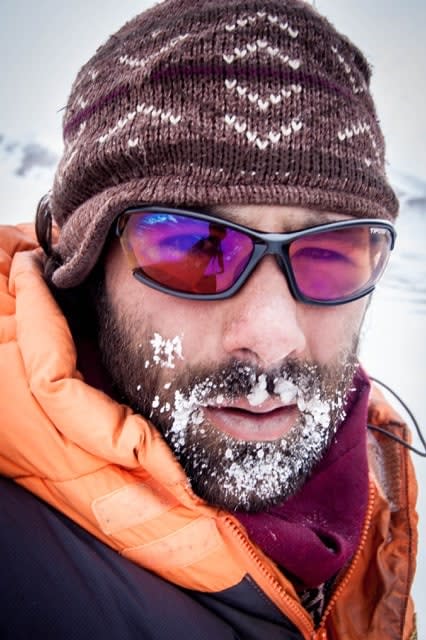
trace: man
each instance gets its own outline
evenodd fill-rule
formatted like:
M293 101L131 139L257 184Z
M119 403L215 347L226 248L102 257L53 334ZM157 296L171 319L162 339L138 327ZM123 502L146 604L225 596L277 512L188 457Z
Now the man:
M406 428L370 384L357 359L359 335L370 294L384 270L392 248L398 203L385 175L384 144L369 89L370 70L361 52L302 0L167 0L132 20L102 46L77 75L64 117L64 151L49 198L40 203L36 222L39 250L28 229L5 229L2 236L1 363L2 368L0 466L3 475L1 540L3 575L0 632L4 638L130 638L407 639L416 637L411 590L416 552L415 478L407 450L383 433L367 432L368 421L391 435L407 438Z

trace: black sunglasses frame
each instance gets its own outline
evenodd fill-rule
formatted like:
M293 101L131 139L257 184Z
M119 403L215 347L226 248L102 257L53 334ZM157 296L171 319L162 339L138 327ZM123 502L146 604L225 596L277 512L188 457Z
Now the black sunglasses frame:
M283 233L268 233L255 230L206 213L167 207L142 205L132 207L127 209L119 215L116 221L115 232L118 237L122 236L129 217L138 213L161 213L184 216L220 225L237 231L251 238L254 245L252 254L247 265L234 284L223 292L212 294L202 294L188 293L170 288L160 284L145 275L141 269L133 268L133 275L140 282L160 292L184 299L206 301L222 300L230 298L236 294L247 281L262 258L267 255L274 255L281 270L285 277L291 293L295 300L307 304L321 306L334 306L348 303L364 297L373 291L377 282L349 296L333 300L316 300L304 295L299 289L292 269L289 254L289 246L294 240L319 233L341 229L362 226L371 226L389 231L391 239L389 256L394 247L396 239L396 231L392 223L381 219L359 218L322 224L291 232ZM386 263L383 268L383 273L386 267Z

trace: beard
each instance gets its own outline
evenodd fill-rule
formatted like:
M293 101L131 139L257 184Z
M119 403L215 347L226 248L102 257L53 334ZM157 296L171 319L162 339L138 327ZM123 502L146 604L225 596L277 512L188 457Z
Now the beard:
M138 413L149 419L160 432L185 471L194 492L205 501L228 511L258 512L282 502L299 490L328 450L336 432L345 417L345 407L357 366L357 338L353 338L351 346L340 353L335 362L326 365L290 358L278 368L267 371L251 364L234 359L222 364L184 365L180 338L165 339L143 320L127 317L119 318L102 285L97 305L99 345L104 365L111 379L116 396ZM268 396L281 398L281 402L297 404L298 418L289 431L281 438L274 440L239 440L217 428L204 414L204 408L245 398L254 406Z

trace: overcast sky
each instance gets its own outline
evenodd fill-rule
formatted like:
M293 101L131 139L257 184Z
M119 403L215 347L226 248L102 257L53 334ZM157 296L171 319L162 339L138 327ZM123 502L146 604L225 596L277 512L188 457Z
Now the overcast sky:
M50 187L52 168L61 150L61 109L66 103L71 84L79 68L103 41L129 18L152 4L151 0L89 0L70 0L61 4L54 0L3 0L0 16L0 42L2 99L0 103L0 183L3 203L1 221L32 217L36 201ZM401 171L426 178L426 86L425 77L426 47L425 41L426 5L425 0L405 0L395 4L385 0L316 0L316 5L340 30L353 39L367 55L373 67L373 89L378 105L379 115L387 138L388 156L391 166Z

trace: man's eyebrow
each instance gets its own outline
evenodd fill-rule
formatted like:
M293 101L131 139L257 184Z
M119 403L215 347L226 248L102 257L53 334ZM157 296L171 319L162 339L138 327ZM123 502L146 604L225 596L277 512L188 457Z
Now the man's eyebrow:
M342 219L337 213L315 210L304 210L299 222L293 219L290 223L282 225L285 226L284 232L301 229L337 221ZM200 209L202 212L216 217L221 218L225 221L229 221L247 227L247 220L245 215L224 206L218 205L203 205ZM259 205L260 211L263 205Z
M229 221L243 226L247 226L247 221L244 215L239 214L231 209L228 209L223 206L217 205L207 205L202 207L202 212L216 217L221 218L225 221Z

